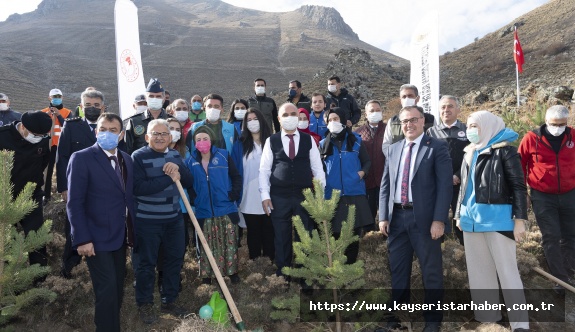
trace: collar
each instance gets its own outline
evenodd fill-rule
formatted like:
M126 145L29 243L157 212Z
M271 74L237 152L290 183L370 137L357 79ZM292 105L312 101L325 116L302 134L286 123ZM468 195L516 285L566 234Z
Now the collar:
M417 145L420 145L424 135L422 132L422 134L412 141L408 141L406 138L403 147L407 147L410 142L414 142L416 146Z
M456 120L451 126L447 126L444 122L441 122L439 126L440 126L440 129L445 129L447 128L456 127L461 129L462 125L461 127L462 123L458 120L456 118Z
M299 130L295 129L297 130L293 133L294 137L297 136L299 136L300 135ZM282 136L286 136L288 135L282 127L281 134Z
M116 156L114 157L118 158L118 148L116 148L116 150L115 154L113 154L106 150L102 149L102 150L106 155L108 158L112 156Z

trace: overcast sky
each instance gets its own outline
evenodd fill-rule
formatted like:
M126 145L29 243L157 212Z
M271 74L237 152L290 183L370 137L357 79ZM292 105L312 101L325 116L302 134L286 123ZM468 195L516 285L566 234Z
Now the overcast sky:
M361 40L387 51L404 58L408 58L409 46L413 27L417 26L417 18L422 16L429 10L437 10L439 14L439 48L440 54L462 47L472 42L477 37L481 38L488 33L496 30L509 23L516 18L549 1L546 0L379 0L225 0L225 2L236 6L266 11L281 12L294 10L303 5L319 5L333 7L338 10L345 21L359 36ZM11 13L23 13L35 10L41 0L1 0L0 21L4 21Z

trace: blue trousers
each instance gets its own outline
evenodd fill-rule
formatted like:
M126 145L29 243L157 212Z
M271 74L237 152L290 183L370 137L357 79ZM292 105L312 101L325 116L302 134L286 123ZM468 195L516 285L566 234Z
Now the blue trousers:
M183 264L183 260L185 247L184 240L184 223L182 218L177 221L165 223L136 222L137 246L134 251L139 256L139 261L136 267L136 301L139 306L148 303L153 303L153 296L155 281L155 269L160 246L163 246L163 294L162 302L166 303L170 303L175 301L178 295L181 269Z

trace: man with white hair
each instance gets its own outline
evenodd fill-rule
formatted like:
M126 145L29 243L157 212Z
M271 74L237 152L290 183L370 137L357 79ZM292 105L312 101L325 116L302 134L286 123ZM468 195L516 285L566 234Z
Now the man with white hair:
M575 164L575 145L572 135L572 127L567 126L569 111L564 105L554 105L547 110L545 123L541 127L527 133L524 137L519 147L526 182L530 189L530 197L536 219L542 234L542 244L549 268L552 274L563 281L575 285L574 275L575 261L575 209L575 173L569 169ZM559 293L563 293L564 289L557 284L554 289Z

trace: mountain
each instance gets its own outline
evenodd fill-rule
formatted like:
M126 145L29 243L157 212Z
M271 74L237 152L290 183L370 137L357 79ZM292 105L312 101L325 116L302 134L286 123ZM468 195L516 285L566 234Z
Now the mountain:
M305 82L313 78L314 74L325 66L341 48L356 48L369 51L371 58L381 66L402 67L408 65L407 61L361 41L335 9L316 6L303 6L291 12L271 13L236 7L217 0L136 0L139 16L142 61L146 84L150 77L157 77L171 93L172 100L178 97L189 99L194 94L206 95L211 92L223 94L227 108L234 98L245 97L253 93L253 79L260 77L266 79L270 96L287 90L289 80L296 79ZM111 110L117 110L117 83L115 59L114 15L114 0L44 0L34 12L21 15L15 14L0 24L0 38L3 42L3 50L0 54L1 91L9 95L14 109L22 111L42 108L48 105L47 93L51 89L58 86L64 93L64 105L71 108L78 102L81 92L88 86L94 86L104 93Z

